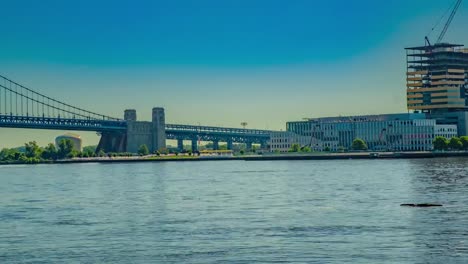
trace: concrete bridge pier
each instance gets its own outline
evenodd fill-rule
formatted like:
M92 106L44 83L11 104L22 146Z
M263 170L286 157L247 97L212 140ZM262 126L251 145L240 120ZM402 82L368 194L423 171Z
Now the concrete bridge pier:
M126 150L126 144L127 138L126 134L122 133L119 133L103 132L100 139L99 143L96 149L96 153L102 150L107 153L112 152L125 152Z
M213 150L219 150L219 140L214 140L213 143Z
M198 151L198 138L196 137L194 138L192 138L191 141L192 145L191 143L192 152L194 152Z
M233 150L233 140L232 139L228 139L227 142L227 149L229 150Z
M247 151L252 150L252 144L254 143L250 142L247 142L246 145L246 149Z
M183 143L183 139L178 139L177 142L177 147L179 151L182 151L184 148Z

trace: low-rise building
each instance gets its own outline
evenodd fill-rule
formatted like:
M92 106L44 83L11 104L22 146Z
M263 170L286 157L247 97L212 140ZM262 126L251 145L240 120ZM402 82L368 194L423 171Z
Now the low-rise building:
M309 144L311 139L310 137L304 136L288 131L273 131L275 132L271 132L269 145L270 147L270 151L277 152L287 152L291 149L293 144L298 144L301 146L307 146L311 145Z
M400 114L378 115L320 118L310 119L306 121L290 122L287 123L287 128L285 132L275 132L271 134L270 150L275 151L286 152L291 148L293 144L299 144L301 147L308 146L315 151L321 151L328 150L332 151L345 150L350 150L354 139L359 138L366 142L370 150L379 151L429 151L433 149L433 141L435 137L439 135L449 138L457 135L457 125L437 125L436 120L426 119L425 114L411 113Z
M58 148L61 141L64 140L70 140L73 144L73 146L74 150L81 151L82 149L82 140L80 135L71 133L66 133L66 134L56 137L55 142L56 147Z
M450 139L453 137L457 137L457 127L453 125L437 125L435 128L435 137L440 136L445 138Z

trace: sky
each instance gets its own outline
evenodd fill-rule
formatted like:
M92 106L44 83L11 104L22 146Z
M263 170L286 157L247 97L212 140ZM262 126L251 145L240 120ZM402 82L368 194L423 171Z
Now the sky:
M150 120L152 106L165 107L167 123L240 127L241 122L247 122L249 128L284 130L286 122L309 117L406 112L405 83L405 47L423 45L425 37L455 1L449 0L397 0L387 1L355 0L351 1L339 0L318 1L302 0L192 0L160 1L156 0L122 1L0 0L0 74L47 95L76 106L111 116L122 117L124 109L136 109L140 120ZM53 141L62 131L0 129L0 148L19 146L28 141L35 140L42 145ZM468 37L462 27L468 20L468 3L463 3L444 39L449 42L468 43ZM99 138L95 133L81 133L85 145L96 144ZM429 36L435 41L445 21L443 20Z

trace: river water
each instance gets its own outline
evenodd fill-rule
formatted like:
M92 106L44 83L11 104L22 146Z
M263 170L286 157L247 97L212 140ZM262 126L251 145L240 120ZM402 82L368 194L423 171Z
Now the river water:
M397 160L291 161L227 161L108 164L84 164L17 166L0 166L0 263L443 263L468 263L468 159L458 158L441 159ZM436 208L416 208L400 207L400 203L426 203L440 203L445 206Z

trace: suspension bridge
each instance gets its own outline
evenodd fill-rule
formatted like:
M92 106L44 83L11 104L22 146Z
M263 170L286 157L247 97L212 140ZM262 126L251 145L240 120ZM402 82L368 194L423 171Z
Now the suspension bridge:
M246 143L248 148L255 143L260 144L265 147L269 140L271 131L263 130L190 125L174 124L166 124L164 118L164 109L161 116L156 116L153 108L153 122L136 121L136 112L134 119L122 119L101 114L68 104L20 84L0 74L0 128L37 129L87 131L97 132L101 135L98 150L103 149L110 152L130 151L135 153L140 144L147 144L152 151L165 147L166 139L178 140L178 148L182 149L184 140L191 140L192 150L197 150L199 141L212 141L215 149L219 147L219 142L227 142L228 149L232 149L234 143ZM160 115L161 111L156 112Z

